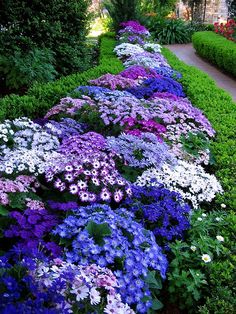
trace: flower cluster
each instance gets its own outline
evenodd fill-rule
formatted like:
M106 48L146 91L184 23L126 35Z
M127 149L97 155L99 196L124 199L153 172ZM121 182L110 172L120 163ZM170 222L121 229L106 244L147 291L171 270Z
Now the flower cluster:
M164 57L160 54L156 53L155 55L148 52L142 52L144 53L135 54L127 59L124 63L124 66L127 68L131 66L136 65L145 67L150 68L154 68L162 66L167 66L168 68L168 64Z
M132 198L126 199L124 206L126 206L133 212L134 212L137 218L144 226L147 230L152 230L155 235L158 242L165 245L166 240L168 241L172 241L177 238L182 238L184 233L190 226L188 217L190 212L190 206L183 203L180 194L162 187L152 187L132 186Z
M163 67L159 67L154 69L158 75L161 75L165 77L169 77L175 79L179 79L183 76L180 73L170 68L171 67L161 66Z
M94 306L101 308L106 313L117 313L118 308L120 313L129 314L134 314L134 311L126 304L122 303L120 296L117 292L118 283L116 278L112 272L109 269L92 264L87 266L76 265L71 263L67 263L57 258L50 263L40 263L37 267L31 274L35 282L46 288L44 289L55 287L55 292L61 295L63 302L54 305L57 309L62 311L66 310L73 314L72 310L76 303L77 308L84 309L85 312L88 308L92 309Z
M158 74L152 69L146 68L142 66L134 65L129 67L120 73L121 76L127 78L135 80L140 79L148 78L153 77L158 77Z
M177 192L181 195L184 200L190 202L194 208L198 207L200 203L205 202L210 202L215 197L216 193L222 193L223 191L221 186L214 175L206 173L204 169L199 165L191 164L185 161L179 160L177 165L173 167L165 164L159 169L151 168L143 172L142 176L137 179L136 184L140 186L160 186L161 183L169 190Z
M161 51L161 45L154 43L146 43L143 45L143 49L149 52L156 53L160 53Z
M138 45L126 43L122 43L114 48L114 52L116 53L119 58L123 58L127 57L140 53L144 52L144 49Z
M60 114L67 114L73 116L76 111L77 111L85 105L87 105L92 106L96 104L94 102L90 97L86 96L82 96L81 99L75 99L70 97L62 98L60 101L60 103L51 108L47 113L44 118L47 119L53 116Z
M123 22L119 25L123 28L119 31L119 34L122 34L126 32L131 32L135 34L140 34L150 36L150 34L148 30L142 25L137 21L126 21L128 22Z
M108 147L114 152L122 156L124 160L129 166L133 167L142 168L146 168L150 166L154 166L160 168L164 163L168 163L172 164L175 163L175 157L169 152L169 148L167 144L160 142L156 136L152 133L144 133L139 137L129 134L120 134L117 138L113 137L107 137L107 143Z
M137 136L141 136L143 132L144 133L148 132L156 135L159 141L162 141L162 139L161 135L166 132L166 130L165 126L162 125L153 120L149 119L150 120L139 120L130 117L123 120L123 122L125 125L125 133L131 134Z
M159 92L167 92L175 95L181 97L185 97L185 94L184 94L182 85L171 78L169 77L160 76L155 78L150 78L144 81L142 86L138 87L128 88L127 91L132 94L136 97L140 99L144 98L148 98L152 97L154 93Z
M78 135L82 133L86 130L86 125L78 122L70 118L62 118L59 122L52 120L47 121L44 125L44 129L45 129L47 133L52 134L56 136L61 140L68 138L75 135Z
M84 134L72 136L64 140L58 151L62 154L67 155L65 156L72 155L82 155L80 154L87 155L85 154L90 155L96 152L98 152L105 149L106 145L106 141L104 137L101 135L95 132L89 132Z
M165 277L167 265L167 261L160 248L156 243L153 233L143 229L142 225L134 221L134 215L122 208L114 211L107 205L93 204L95 205L80 208L73 210L74 215L67 217L62 224L55 229L54 233L62 238L71 242L71 248L66 251L67 262L78 262L79 264L86 265L96 262L99 266L113 268L119 284L118 291L124 301L131 305L136 305L136 310L141 313L146 313L151 304L151 301L141 301L144 296L150 297L150 291L148 285L144 279L150 270L155 270ZM116 264L120 262L122 266L119 271Z
M53 242L45 240L44 239L49 233L59 222L57 218L54 214L50 214L46 209L28 208L22 213L15 211L11 212L10 216L15 220L16 224L11 224L9 229L5 230L5 238L17 238L18 240L17 246L24 249L24 251L34 252L38 250L40 247L50 252L56 257L60 253L60 248Z
M231 19L226 22L228 23L220 23L218 22L214 23L214 28L215 32L219 34L224 36L225 37L229 40L234 41L236 41L235 35L236 33L236 21L233 19Z
M51 182L55 188L62 192L68 192L74 195L76 195L81 202L93 202L98 201L109 202L113 200L118 203L128 195L130 195L131 191L128 182L123 178L121 176L116 169L114 160L112 159L113 154L107 154L103 152L96 152L92 155L82 154L77 154L75 159L74 155L64 156L59 159L55 160L51 167L47 169L45 176L47 182Z
M95 80L91 80L90 83L94 85L99 86L106 87L112 90L116 90L116 89L120 90L125 89L131 87L137 86L137 84L135 80L130 78L123 77L122 75L117 75L107 74L105 75L104 75Z
M36 181L35 177L31 176L27 176L21 175L22 176L18 176L13 180L4 178L0 178L0 205L8 205L10 201L9 200L9 194L12 193L20 192L20 193L32 191L33 192L37 191L34 188L38 187L38 183Z

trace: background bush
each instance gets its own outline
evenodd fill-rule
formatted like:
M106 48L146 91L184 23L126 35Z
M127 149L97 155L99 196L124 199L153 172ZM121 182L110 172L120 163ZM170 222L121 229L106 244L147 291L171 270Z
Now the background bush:
M18 74L25 76L24 69L21 73L22 67L18 63L24 63L24 59L29 59L36 55L39 48L42 52L40 61L43 63L37 62L37 68L33 68L34 73L40 73L42 64L46 65L46 71L52 73L47 64L42 59L42 54L49 50L51 51L55 59L55 68L58 73L62 75L67 75L88 68L88 55L86 52L85 40L88 30L88 26L90 21L88 11L90 0L70 0L66 1L62 0L49 0L41 1L35 0L29 1L23 0L1 0L0 11L0 55L5 58L5 65L7 61L8 66L14 66L17 68L11 72L15 72L15 77ZM20 83L15 84L14 80L9 80L6 76L2 69L0 74L2 85L6 79L8 85L10 84L12 88ZM38 54L36 58L40 58ZM14 55L14 60L11 56Z
M7 119L13 119L18 117L25 116L32 118L42 117L45 113L63 97L64 97L80 85L87 85L89 80L97 78L106 73L117 74L124 69L121 61L117 59L113 52L113 50L116 44L113 33L109 33L100 37L100 46L99 65L82 73L78 73L63 77L60 79L50 83L40 84L36 84L29 89L26 95L20 96L13 94L0 99L0 121Z
M213 127L217 132L216 137L211 144L211 149L216 161L213 171L221 182L226 193L217 197L218 202L226 204L234 210L236 207L236 185L235 187L236 177L235 175L236 171L236 149L235 145L236 131L236 105L232 98L228 93L216 86L215 82L206 74L200 70L192 66L187 65L181 61L171 52L167 49L163 47L162 52L167 59L170 66L182 74L181 82L183 85L185 93L191 102L197 107L202 110L211 123Z
M236 43L232 42L225 38L213 32L198 32L193 35L192 39L193 45L197 52L200 56L205 58L212 63L216 65L221 69L236 77Z

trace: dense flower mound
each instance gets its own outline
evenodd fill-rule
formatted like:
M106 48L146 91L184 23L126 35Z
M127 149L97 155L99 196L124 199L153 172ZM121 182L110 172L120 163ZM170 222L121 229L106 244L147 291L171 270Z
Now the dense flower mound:
M32 121L26 117L3 121L0 125L0 241L1 245L0 270L0 314L32 313L58 314L97 313L116 314L155 313L163 306L159 300L166 295L167 290L160 294L162 283L165 279L168 265L168 283L163 284L163 289L182 289L189 303L198 296L199 285L205 284L203 275L182 266L200 242L194 240L191 248L182 243L196 234L196 225L189 223L201 205L207 207L217 194L223 192L221 185L213 174L207 172L215 162L210 143L214 140L215 132L207 118L186 97L182 86L179 82L181 74L173 70L161 53L161 46L151 40L149 31L136 20L122 23L114 51L123 63L125 70L115 75L107 73L71 91L47 112L45 116ZM197 263L210 263L213 240L206 245L204 236L204 249ZM224 241L224 237L217 235L217 241ZM201 227L208 232L208 225ZM229 251L225 251L224 256L229 256Z
M158 242L165 245L166 241L172 241L177 238L181 238L185 230L186 230L190 227L189 220L190 206L183 202L180 194L162 187L157 187L153 186L147 187L137 186L133 185L132 188L132 198L126 199L124 206L126 206L133 212L134 212L137 218L144 226L147 230L152 230L156 237Z
M164 143L159 141L155 134L151 133L144 133L139 137L129 134L120 134L117 138L113 137L108 137L107 139L109 148L116 153L121 155L124 159L127 164L132 167L142 168L146 168L150 166L154 166L159 168L165 163L175 164L175 156L170 153L168 145Z
M125 125L125 133L131 134L137 136L142 136L142 133L146 133L146 132L150 133L155 134L160 142L162 142L162 136L166 131L166 130L165 126L162 125L151 119L147 120L140 120L133 118L130 117L123 120L123 122Z
M158 53L154 54L153 54L149 52L142 52L144 53L135 54L128 58L127 59L124 63L124 65L126 68L132 66L132 65L136 65L150 68L154 68L162 66L164 66L168 67L168 65L166 61L162 55Z
M144 230L141 224L134 221L134 215L130 212L122 208L114 211L107 205L94 204L93 206L81 207L73 210L73 214L65 219L64 222L55 229L54 233L63 239L67 239L71 244L70 248L66 252L66 260L73 263L77 262L83 265L88 265L95 262L102 267L107 267L114 269L114 273L117 278L119 285L118 291L121 295L122 299L129 304L136 304L136 310L141 313L145 313L151 304L150 290L147 283L145 282L145 278L152 269L160 273L162 277L165 277L167 262L166 258L163 254L161 248L156 244L154 235L150 231ZM141 301L145 295L149 301ZM118 264L122 263L123 267L119 269Z
M144 52L144 49L138 45L126 43L123 43L115 47L114 52L116 52L117 56L120 58L132 56L136 54Z
M137 82L134 80L130 78L126 78L120 75L117 75L107 74L105 75L104 75L95 80L91 80L90 83L94 85L99 86L106 87L112 90L120 89L119 90L125 89L131 87L137 86Z
M5 267L5 272L0 279L0 284L4 292L0 294L0 309L1 313L21 313L30 314L35 313L36 308L39 313L61 314L59 313L67 314L72 313L75 306L86 314L90 310L98 309L106 313L116 313L118 308L121 313L128 314L134 314L134 311L126 304L122 303L120 296L117 292L117 279L109 269L92 264L87 266L82 266L64 262L60 259L56 258L51 261L44 260L44 261L29 258L20 265L24 272L19 284L11 274L14 269L11 264L9 259L4 258L0 258L0 265ZM27 299L21 301L27 291Z
M209 202L215 197L216 193L222 193L223 191L221 186L214 175L206 173L204 169L200 165L196 165L189 163L185 161L179 160L177 165L171 168L168 164L164 164L161 169L151 168L143 172L142 176L137 179L136 184L140 186L158 186L162 184L167 188L172 191L178 192L182 197L185 200L190 202L194 208L198 208L199 204L203 202Z
M61 140L66 139L64 138L69 138L72 136L78 135L84 132L87 128L85 124L79 123L76 121L70 118L62 118L59 122L52 120L45 121L44 126L44 128L47 132L56 136Z
M55 188L62 192L68 192L78 197L79 201L84 202L89 202L102 201L109 202L113 200L118 203L130 193L129 183L120 175L116 169L114 160L113 159L113 154L107 154L103 152L94 152L93 155L83 154L76 154L77 159L73 154L69 155L65 155L61 158L56 159L48 169L45 175L46 181L53 184L54 188Z
M142 85L139 87L128 88L127 91L134 95L136 97L140 99L144 98L148 98L152 97L154 93L159 92L167 92L175 95L179 97L185 97L185 94L184 94L182 85L171 78L169 77L160 76L155 78L150 78L144 81Z
M129 67L120 73L121 76L127 78L135 80L140 79L154 77L158 77L158 74L154 70L140 66L139 66L134 65Z
M51 108L47 113L44 118L47 119L60 114L67 114L72 116L74 113L85 105L87 105L92 106L96 104L94 102L90 97L86 96L82 96L81 99L75 99L70 97L62 98L60 101L60 103Z
M130 97L135 98L133 95L125 91L114 90L112 91L111 89L103 87L97 86L79 86L75 91L77 92L84 93L84 94L89 96L95 100L97 101L101 100L105 100L112 101L116 100L120 97Z

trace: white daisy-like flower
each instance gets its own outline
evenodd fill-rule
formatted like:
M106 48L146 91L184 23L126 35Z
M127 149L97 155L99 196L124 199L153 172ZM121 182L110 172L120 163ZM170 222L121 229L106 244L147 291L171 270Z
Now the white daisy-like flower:
M197 247L193 245L191 246L190 247L190 248L194 253L197 249Z
M211 261L211 259L210 255L206 254L203 254L202 256L202 260L206 263L212 262Z
M219 235L217 235L216 238L219 242L224 242L224 237L223 237Z

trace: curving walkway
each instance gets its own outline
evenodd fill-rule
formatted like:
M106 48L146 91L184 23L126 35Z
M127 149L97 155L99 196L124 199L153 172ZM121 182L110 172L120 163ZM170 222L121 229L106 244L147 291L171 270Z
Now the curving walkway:
M217 85L230 93L235 101L236 101L236 80L229 76L223 73L215 67L207 62L205 61L196 54L192 44L188 44L181 44L167 45L166 47L176 54L176 56L187 64L195 66L208 74L214 79Z

